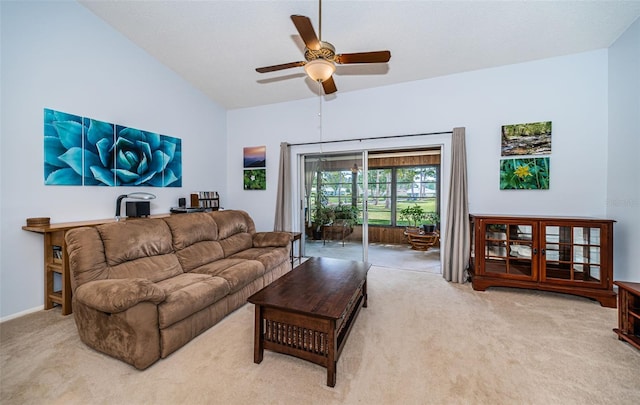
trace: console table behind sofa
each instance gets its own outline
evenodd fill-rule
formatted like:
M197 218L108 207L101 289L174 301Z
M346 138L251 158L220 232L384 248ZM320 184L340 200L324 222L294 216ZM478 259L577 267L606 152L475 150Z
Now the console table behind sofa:
M22 230L44 234L44 310L52 309L56 303L62 306L62 314L67 315L72 313L71 300L72 296L70 282L70 278L68 258L65 239L66 232L71 229L89 226L95 226L108 223L115 222L115 218L105 219L81 221L51 224L39 226L23 226ZM61 278L61 289L56 291L54 288L54 273L60 274ZM148 218L160 218L167 217L171 214L156 214ZM145 220L145 218L123 218L119 221L132 220Z

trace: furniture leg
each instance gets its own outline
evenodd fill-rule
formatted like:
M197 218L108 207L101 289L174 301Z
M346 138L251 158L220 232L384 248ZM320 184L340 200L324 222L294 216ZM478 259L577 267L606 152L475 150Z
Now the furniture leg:
M337 347L336 324L335 320L331 322L331 325L328 338L327 369L327 386L335 387L336 381L336 364L337 362L335 356Z
M54 290L54 278L53 271L49 268L48 263L50 262L49 255L51 255L52 237L52 233L44 233L44 274L45 278L44 287L44 309L46 310L50 309L54 307L54 303L50 296Z
M255 321L254 344L254 363L258 364L262 362L263 358L264 350L264 341L263 336L264 332L263 327L263 315L262 313L263 309L261 305L255 305Z
M298 244L298 252L297 257L299 265L301 262L301 241L302 233L300 232L291 232L292 237L291 242L291 249L290 256L292 267L294 264L294 249L295 243L297 240Z
M367 306L367 300L368 296L367 291L367 283L366 278L363 285L363 305L362 305L365 309Z
M63 249L63 255L62 259L64 264L61 276L62 309L62 315L67 315L71 314L72 310L72 305L71 301L72 293L70 279L70 269L68 256L66 242L64 239L64 232L63 235L62 243Z

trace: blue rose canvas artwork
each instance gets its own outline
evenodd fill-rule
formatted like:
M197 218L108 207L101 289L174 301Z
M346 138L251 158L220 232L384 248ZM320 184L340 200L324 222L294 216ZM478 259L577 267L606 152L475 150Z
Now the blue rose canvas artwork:
M181 139L167 136L56 111L45 108L45 185L125 186L182 187L182 156Z

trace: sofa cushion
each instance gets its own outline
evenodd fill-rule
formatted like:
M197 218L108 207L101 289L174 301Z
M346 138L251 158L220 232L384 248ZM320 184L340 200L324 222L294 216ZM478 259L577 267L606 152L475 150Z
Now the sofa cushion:
M171 253L163 255L142 258L125 262L115 266L108 268L108 279L133 278L144 278L156 282L184 273L175 254Z
M182 265L183 271L188 272L198 267L224 258L224 253L220 243L215 241L202 241L194 244L181 250L176 251L176 254L181 265Z
M216 241L218 238L218 228L216 223L211 216L205 213L195 213L187 215L181 214L171 216L164 219L171 231L173 236L173 245L175 250L180 250L188 247L198 242L205 241Z
M97 227L103 241L106 261L109 266L107 278L145 278L155 282L184 273L173 250L171 230L163 219L136 219L101 225Z
M253 221L246 212L238 210L227 210L225 211L216 211L209 213L209 214L214 220L218 226L219 239L225 239L233 235L240 233L244 233L255 234L255 225Z
M230 259L247 259L260 261L266 269L272 269L283 262L291 260L288 246L286 247L280 247L252 248L241 251L231 256Z
M69 230L66 232L65 237L69 259L69 266L71 270L71 286L74 293L77 287L89 281L105 279L108 277L107 265L104 250L104 245L98 231L95 227L82 227Z
M256 279L261 277L265 271L264 265L260 262L255 260L237 259L223 259L195 269L193 272L203 274L207 274L225 279L228 283L230 288L229 293L233 293L239 290Z
M165 328L220 300L228 294L230 290L228 282L219 277L214 277L205 274L185 273L157 283L158 287L164 290L166 296L165 301L158 306L159 324L160 328Z
M219 241L221 247L224 253L224 256L227 257L234 255L234 254L252 247L252 236L248 233L238 233L233 235Z
M285 246L292 241L292 237L291 233L287 232L259 232L253 235L253 247L280 247Z
M218 236L218 230L217 225L211 216L205 213L186 214L173 215L165 220L173 235L173 245L180 263L184 271L188 272L200 266L220 259L224 257L224 253L221 245L217 242Z
M146 257L168 254L173 252L173 244L171 232L166 222L161 219L138 219L101 225L97 227L103 241L108 266L114 266L124 262Z

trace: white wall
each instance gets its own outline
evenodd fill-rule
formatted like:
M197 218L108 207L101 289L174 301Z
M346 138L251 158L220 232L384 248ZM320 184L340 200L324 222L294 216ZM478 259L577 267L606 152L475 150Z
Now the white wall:
M607 208L607 215L618 221L614 227L614 257L615 279L640 282L640 257L637 250L640 245L640 181L638 177L638 161L640 154L640 18L609 48L609 130Z
M168 212L170 207L177 205L177 199L197 190L218 190L224 200L226 193L226 111L195 90L187 83L76 2L1 2L2 55L1 190L1 222L0 319L43 306L43 280L42 235L21 230L27 217L50 216L52 222L60 222L114 217L116 197L120 194L135 191L147 191L158 195L151 205L152 213ZM183 143L183 188L146 188L141 190L130 188L44 186L43 157L43 108L48 108L181 138Z
M470 213L487 213L588 216L602 217L606 215L607 153L607 50L591 52L483 70L356 92L340 93L323 103L323 140L397 135L450 130L458 126L466 127L470 202ZM298 101L228 112L229 192L228 206L245 209L259 220L258 226L267 229L272 226L275 201L278 149L278 143L285 140L292 143L318 141L318 99ZM553 121L550 191L499 191L500 131L502 124ZM266 145L268 158L268 190L259 192L242 190L240 163L233 157L242 153L242 146ZM350 78L337 76L337 86ZM417 142L432 142L428 137ZM344 145L348 150L358 145Z

